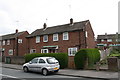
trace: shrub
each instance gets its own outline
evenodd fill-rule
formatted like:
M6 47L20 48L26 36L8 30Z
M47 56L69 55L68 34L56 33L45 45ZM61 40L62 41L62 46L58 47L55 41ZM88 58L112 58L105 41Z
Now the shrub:
M108 57L118 57L120 60L120 50L113 48L113 49L110 53Z
M67 53L34 53L30 54L27 54L24 56L25 60L25 62L29 62L31 60L36 57L54 57L59 61L60 67L61 68L66 68L68 64L68 57Z
M76 68L79 69L84 69L86 64L86 60L88 64L87 67L89 68L94 66L94 64L100 60L100 54L98 50L99 49L81 49L81 50L77 52L74 58Z

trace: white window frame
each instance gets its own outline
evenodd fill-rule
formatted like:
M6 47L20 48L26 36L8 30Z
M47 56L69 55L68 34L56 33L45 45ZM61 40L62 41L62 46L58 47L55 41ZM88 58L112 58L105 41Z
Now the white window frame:
M107 39L107 42L112 42L112 39Z
M8 53L9 55L13 55L13 49L9 49Z
M18 43L22 43L24 41L22 39L18 39Z
M36 49L30 49L30 53L36 53ZM32 51L35 50L35 52Z
M101 39L101 42L104 42L104 39Z
M46 53L50 52L47 50L49 49L41 49L41 53L45 53L46 50L47 52Z
M48 42L48 35L44 35L43 38L43 42ZM45 39L46 37L46 41Z
M0 41L0 47L2 45L2 41Z
M40 41L40 36L36 36L36 43L39 43Z
M68 56L75 56L76 52L78 51L77 47L72 47L74 48L68 48ZM73 54L73 52L74 52L74 53Z
M88 37L88 32L86 30L86 37Z
M2 45L5 45L5 40L3 40Z
M10 40L7 40L7 45L10 45Z
M58 34L53 34L53 41L58 41Z
M69 40L69 36L68 32L64 32L63 35L63 40Z

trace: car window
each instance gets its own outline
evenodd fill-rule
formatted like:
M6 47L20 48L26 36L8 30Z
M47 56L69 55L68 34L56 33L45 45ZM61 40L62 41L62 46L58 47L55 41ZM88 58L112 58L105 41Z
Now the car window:
M49 64L54 64L59 62L54 58L48 58L47 61Z
M38 61L38 59L34 59L30 62L33 63L37 63Z
M45 63L45 62L42 58L41 60L40 58L39 63Z

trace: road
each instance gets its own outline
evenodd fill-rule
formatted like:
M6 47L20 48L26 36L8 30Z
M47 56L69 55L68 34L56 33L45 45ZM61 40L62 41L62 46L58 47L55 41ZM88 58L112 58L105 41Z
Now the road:
M32 72L26 73L21 70L12 69L6 68L2 68L2 74L0 74L0 75L2 78L2 80L55 80L53 79L57 80L55 79L60 80L64 80L62 79L71 80L101 80L99 79L93 79L78 77L67 76L55 74L51 74L47 76L43 76L42 74L38 73L34 73Z

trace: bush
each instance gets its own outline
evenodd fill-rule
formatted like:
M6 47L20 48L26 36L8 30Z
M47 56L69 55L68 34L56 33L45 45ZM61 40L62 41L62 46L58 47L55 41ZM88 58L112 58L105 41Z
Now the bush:
M120 50L113 48L113 49L110 53L108 57L118 57L120 60Z
M54 57L59 61L60 67L61 68L66 68L68 64L68 57L67 53L34 53L30 54L27 54L24 56L25 60L25 62L29 62L31 60L36 57Z
M86 60L88 64L87 67L89 68L94 66L94 64L100 60L100 54L98 50L99 49L81 49L81 50L77 52L74 58L76 68L79 69L84 69L86 64Z

